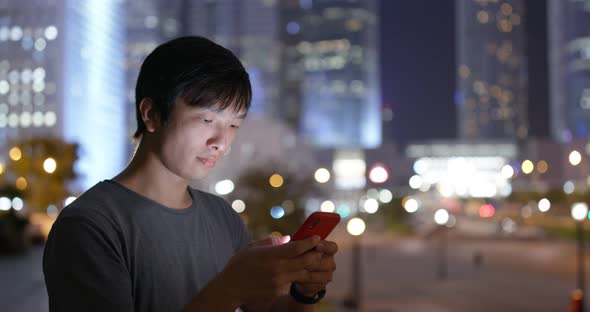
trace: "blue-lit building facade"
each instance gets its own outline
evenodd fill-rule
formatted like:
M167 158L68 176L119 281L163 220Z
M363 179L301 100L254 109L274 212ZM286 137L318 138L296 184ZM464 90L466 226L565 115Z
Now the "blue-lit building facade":
M460 138L467 140L485 139L506 140L522 140L528 137L528 119L527 115L528 97L528 77L525 35L525 6L523 0L456 0L456 40L457 80L456 103L459 127L458 132Z
M303 137L316 146L338 148L373 148L381 145L382 129L380 89L378 65L378 2L373 0L361 1L316 0L318 1L301 1L302 7L301 20L286 25L289 32L300 32L301 40L296 47L302 56L300 65L303 69L301 118L300 131Z
M0 1L0 137L3 144L13 138L24 138L38 136L60 137L69 142L77 142L80 146L80 156L75 169L82 174L77 187L84 190L102 179L113 177L125 164L125 144L121 134L125 129L126 115L124 102L124 74L120 69L124 63L123 45L124 37L123 12L119 0L90 0L83 3L71 0L49 0L45 1Z
M566 0L564 1L548 1L549 35L549 60L552 134L553 138L562 142L567 142L578 139L587 141L590 137L590 1L584 0Z

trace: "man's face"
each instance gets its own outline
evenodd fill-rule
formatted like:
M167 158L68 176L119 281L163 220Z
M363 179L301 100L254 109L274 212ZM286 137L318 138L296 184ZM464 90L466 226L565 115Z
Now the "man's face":
M173 173L185 179L198 179L206 177L216 163L228 150L235 137L236 132L243 120L245 112L236 112L232 107L218 113L213 109L188 106L183 99L178 98L166 126L159 128L161 132L158 136L159 144L158 154L165 167Z

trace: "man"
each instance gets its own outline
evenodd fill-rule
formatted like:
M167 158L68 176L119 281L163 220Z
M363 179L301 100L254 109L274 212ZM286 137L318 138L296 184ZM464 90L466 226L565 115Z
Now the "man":
M137 138L141 141L129 165L115 178L98 183L61 212L52 229L46 245L43 264L51 311L234 311L239 308L245 311L313 311L313 304L322 297L335 269L334 256L337 250L336 244L315 237L300 241L288 242L288 237L249 244L250 238L240 218L222 198L187 187L190 179L204 178L229 148L250 104L251 88L248 76L241 62L228 50L202 37L183 37L168 42L155 49L142 64L136 87Z

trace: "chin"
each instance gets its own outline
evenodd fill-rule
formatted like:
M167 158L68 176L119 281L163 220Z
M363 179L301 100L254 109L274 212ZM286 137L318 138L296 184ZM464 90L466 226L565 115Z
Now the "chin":
M192 172L188 175L187 175L189 178L189 180L198 180L207 178L209 174L209 171L203 171L199 172Z

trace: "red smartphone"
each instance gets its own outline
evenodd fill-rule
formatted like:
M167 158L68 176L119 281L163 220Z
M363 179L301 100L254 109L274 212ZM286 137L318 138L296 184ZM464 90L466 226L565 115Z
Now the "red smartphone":
M340 215L336 213L322 212L315 212L311 214L292 237L291 240L301 240L316 235L320 237L322 241L328 236L340 221Z

